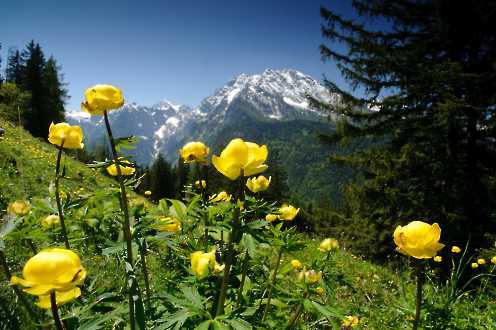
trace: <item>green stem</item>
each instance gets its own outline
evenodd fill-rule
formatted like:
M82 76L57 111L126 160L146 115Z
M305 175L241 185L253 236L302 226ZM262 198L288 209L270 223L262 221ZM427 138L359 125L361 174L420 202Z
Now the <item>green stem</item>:
M62 146L58 147L58 154L56 164L55 188L55 193L56 201L61 228L63 238L66 249L70 249L69 241L68 240L67 233L65 225L64 216L61 203L59 192L59 184L60 174L59 176L61 159L63 144L62 142Z
M146 305L148 312L150 309L151 291L150 289L148 272L146 260L147 249L146 240L143 238L140 251L141 257L142 273L143 271L145 285L146 301Z
M56 295L54 290L53 289L50 293L51 310L57 330L65 330L65 328L61 321L60 316L59 318L58 308L56 302Z
M286 329L291 329L295 325L297 321L300 316L303 309L303 302L299 304L295 312L288 323L288 325ZM302 298L306 299L308 296L308 291L305 291L304 297Z
M109 122L108 117L107 111L104 111L104 118L107 131L109 138L114 163L116 166L117 178L119 183L120 189L120 193L121 205L124 215L123 232L126 243L127 263L132 267L134 266L133 262L132 239L128 209L128 203L123 179L114 140ZM135 317L134 304L133 293L131 289L129 292L129 310L130 322L131 330L135 330Z
M416 260L417 285L416 306L416 310L415 317L412 330L417 330L418 325L420 318L421 311L422 297L422 288L424 280L424 265L421 260Z
M224 271L221 286L219 291L220 293L215 316L218 316L224 314L224 307L226 296L227 286L229 278L230 271L234 260L236 250L235 252L234 244L239 240L240 236L239 228L241 227L240 218L240 213L241 211L239 206L236 206L233 213L232 228L229 237L228 249L226 258ZM244 174L242 169L238 183L238 187L235 192L234 201L236 204L238 201L238 199L243 199L244 195Z
M246 277L248 269L249 263L249 255L247 251L244 253L246 253L245 257L243 261L242 269L242 273L241 282L238 290L237 307L238 305L238 308L241 303L243 296L243 290Z
M22 293L17 286L11 286L19 300L26 310L32 320L36 320L36 314L33 310L23 294ZM5 255L3 250L0 250L0 264L1 264L6 275L9 281L12 276L6 260Z
M267 316L272 296L273 289L275 285L277 273L280 262L282 255L282 248L280 248L276 264L271 281L268 294L267 301L262 318L262 322L264 322Z

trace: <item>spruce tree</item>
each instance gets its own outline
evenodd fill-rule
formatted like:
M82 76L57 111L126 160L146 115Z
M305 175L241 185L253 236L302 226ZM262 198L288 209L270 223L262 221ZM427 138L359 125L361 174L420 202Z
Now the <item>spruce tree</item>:
M64 87L59 74L59 68L56 61L53 57L50 57L46 63L43 73L43 81L48 117L45 123L54 122L56 123L65 121L65 114L64 103L67 98L67 91Z
M426 0L420 1L400 0L353 0L353 4L359 19L351 20L325 8L321 9L323 35L334 43L320 48L323 58L335 61L343 76L348 80L354 92L346 92L330 81L326 81L330 91L339 93L342 97L341 107L319 104L323 108L341 113L337 134L326 139L331 142L348 140L352 137L363 136L374 137L376 144L364 151L347 156L335 156L333 160L356 167L362 171L363 181L347 188L345 217L355 228L366 228L369 238L359 243L364 249L383 255L391 250L390 235L395 225L418 219L439 223L443 229L443 239L463 245L470 230L474 244L484 244L484 234L488 233L495 220L496 126L494 111L496 100L496 2L488 0L472 1Z
M13 83L20 87L22 78L22 61L20 52L16 49L10 48L8 54L7 64L6 71L6 82Z
M148 172L149 178L149 189L152 193L151 198L156 201L157 201L163 198L173 198L175 194L174 191L174 180L171 167L161 154L159 154L153 163Z

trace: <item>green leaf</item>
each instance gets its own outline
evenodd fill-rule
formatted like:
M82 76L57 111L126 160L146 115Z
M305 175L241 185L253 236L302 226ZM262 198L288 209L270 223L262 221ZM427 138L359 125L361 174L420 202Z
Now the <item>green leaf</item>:
M203 304L201 295L200 295L195 287L185 286L181 286L181 290L185 298L191 302L196 308L201 309L203 308Z
M205 321L200 324L196 327L195 326L194 330L208 330L210 327L211 322L212 324L212 320L208 320L206 321Z
M252 328L252 326L247 322L241 319L236 319L238 318L234 319L225 319L225 322L229 324L234 330L251 330Z
M178 200L170 199L166 199L172 203L172 205L169 209L169 212L174 216L180 220L185 220L186 216L186 212L187 208L184 203Z

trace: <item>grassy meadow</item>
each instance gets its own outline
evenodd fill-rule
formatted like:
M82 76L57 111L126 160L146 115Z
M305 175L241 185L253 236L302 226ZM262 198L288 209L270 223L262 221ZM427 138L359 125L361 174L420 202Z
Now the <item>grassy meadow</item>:
M267 203L245 189L243 177L233 181L233 191L227 191L226 198L209 198L193 181L185 187L184 200L162 200L156 204L133 192L140 179L129 175L124 182L128 204L133 262L129 263L126 236L123 232L123 204L118 182L104 173L108 162L92 168L75 160L69 153L62 153L60 195L70 247L79 257L86 274L79 286L80 295L66 302L57 302L62 327L68 329L396 329L410 329L414 320L417 284L412 257L400 256L388 264L377 265L347 249L347 241L323 250L318 233L300 233L280 213L281 203ZM11 285L9 275L22 277L23 269L29 259L44 249L65 246L59 223L48 223L45 217L58 213L54 185L58 148L1 119L5 134L0 139L0 170L1 248L4 258L0 280L0 329L49 329L58 327L52 308L37 307L38 298L21 290L23 286ZM421 329L496 329L495 291L490 249L476 256L464 254L465 247L458 253L449 252L452 246L441 237L441 242L445 244L442 262L425 259L422 311L419 324ZM29 203L29 211L13 214L6 211L15 200ZM196 264L191 261L197 251L202 253L215 252L207 257L201 254ZM471 263L482 256L487 261L476 268ZM219 308L221 287L225 287L223 305ZM274 214L278 220L266 221L266 214ZM133 310L129 309L131 294ZM225 272L229 262L230 272Z

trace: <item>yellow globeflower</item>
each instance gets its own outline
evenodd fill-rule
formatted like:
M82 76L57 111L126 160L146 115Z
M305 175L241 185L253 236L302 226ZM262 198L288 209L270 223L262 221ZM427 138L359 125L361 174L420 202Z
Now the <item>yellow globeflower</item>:
M265 221L272 222L273 222L277 220L278 218L278 216L274 214L267 214L265 218L267 220Z
M480 265L476 262L472 262L474 263L471 263L471 268L474 269L478 268L479 266Z
M195 161L202 162L206 162L205 158L206 158L210 151L208 147L204 143L195 141L194 142L190 142L183 146L179 151L181 158L183 158L184 162L187 163Z
M302 267L302 265L300 261L296 259L292 259L290 263L292 268L295 270L300 270Z
M111 85L106 85L100 84L89 88L85 92L85 101L81 104L81 108L85 111L92 115L103 115L105 111L121 108L124 103L123 95L120 89Z
M326 238L320 243L319 250L322 252L330 252L330 251L339 249L339 244L337 240L333 238Z
M451 251L453 253L460 253L461 251L461 249L457 246L452 246Z
M344 316L346 317L342 320L342 324L343 326L348 328L357 326L359 324L359 320L358 317L354 316L347 315L349 316Z
M196 180L194 184L197 188L201 188L200 187L204 189L206 188L206 181L204 180Z
M125 176L129 176L135 173L135 169L131 163L127 160L121 159L121 157L118 161L121 172L121 175ZM115 163L113 164L112 164L106 168L108 173L109 174L113 176L117 176L117 168ZM128 165L130 166L125 166Z
M486 260L482 258L478 258L480 259L477 259L477 263L480 265L484 265L486 264Z
M223 270L225 266L224 265L220 265L216 262L215 253L215 249L207 253L200 251L196 251L190 255L192 273L198 277L196 278L202 279L208 276L212 272L219 272Z
M7 213L13 215L21 216L25 215L29 213L31 207L30 206L27 202L21 200L17 200L12 203L9 204L7 209Z
M496 256L493 256L491 259L491 263L496 264Z
M212 195L209 197L209 201L213 202L230 201L231 199L231 195L228 194L224 191L222 191L217 194Z
M321 296L323 296L326 292L324 288L322 287L317 287L315 290L315 292Z
M438 256L436 256L432 259L436 262L442 262L442 257L437 255Z
M441 230L437 222L431 225L421 221L414 221L403 227L399 225L394 232L393 237L397 246L396 250L401 253L411 256L418 259L427 259L432 258L436 255L438 251L442 249L445 246L439 242Z
M56 225L60 224L60 217L57 215L53 214L44 218L41 222L42 227L47 228Z
M312 269L313 270L303 270L300 274L300 279L302 279L305 283L310 284L314 284L319 283L322 279L322 273L321 271L317 272L316 271Z
M283 205L283 206L279 208L279 213L281 214L277 216L280 220L291 221L295 218L298 213L300 209L298 208L297 210L294 206L290 205Z
M38 306L46 309L50 308L49 294L54 290L56 294L57 304L61 304L77 298L81 294L80 290L77 286L82 284L86 276L86 270L82 267L79 256L70 250L59 248L52 248L43 250L28 260L23 269L23 279L13 275L10 281L11 285L21 285L27 287L24 291L30 294L39 296Z
M152 193L150 190L146 190L144 193L145 196L149 196L153 194Z
M231 180L235 180L240 176L242 170L244 176L250 176L258 174L266 170L268 166L262 163L266 161L268 154L268 148L264 145L260 146L251 142L246 142L239 138L231 140L231 141L221 153L220 156L213 155L212 160L213 165L218 171Z
M267 179L265 176L261 175L260 176L251 178L247 180L246 185L251 192L255 193L267 190L269 186L271 181L271 176Z
M158 231L166 232L170 232L175 233L181 230L182 227L180 222L177 218L169 216L167 217L162 216L158 218L159 223L156 227Z
M82 129L78 126L72 126L66 123L60 123L54 124L53 121L50 125L49 130L48 140L50 143L64 148L81 149L84 147L83 140L83 133Z

